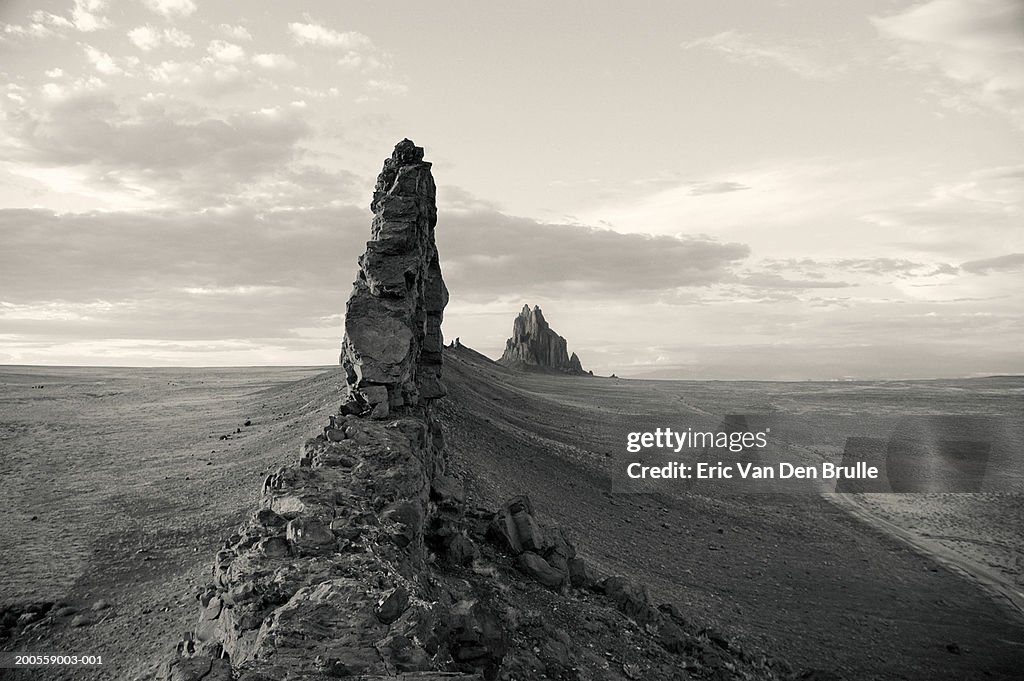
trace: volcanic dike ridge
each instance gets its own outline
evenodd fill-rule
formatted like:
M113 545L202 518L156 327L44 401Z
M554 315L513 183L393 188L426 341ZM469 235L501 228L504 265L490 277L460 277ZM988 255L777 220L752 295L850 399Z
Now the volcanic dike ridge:
M528 496L514 496L496 510L467 505L462 481L449 474L443 432L430 404L443 396L441 320L447 299L434 238L436 220L435 183L421 148L404 139L385 162L373 193L371 234L348 305L341 359L346 379L340 406L316 435L302 442L298 460L266 477L259 506L216 553L207 584L197 592L198 612L192 628L159 661L150 677L166 681L263 681L351 679L774 679L801 678L784 661L745 651L714 630L695 625L672 604L653 605L645 587L624 577L599 575L579 554L564 530L539 523ZM523 311L520 340L550 330L536 308ZM565 341L546 344L562 362Z

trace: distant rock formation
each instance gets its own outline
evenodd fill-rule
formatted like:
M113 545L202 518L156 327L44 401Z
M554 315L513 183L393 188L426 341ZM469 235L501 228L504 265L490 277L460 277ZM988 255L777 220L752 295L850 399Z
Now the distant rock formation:
M570 356L567 350L567 340L552 330L538 305L531 309L527 304L523 308L514 321L512 337L507 340L505 350L498 362L504 366L546 371L555 371L573 374L586 374L575 351Z
M349 391L342 413L386 418L393 409L418 405L446 394L440 379L443 342L440 328L448 294L441 275L434 234L437 217L434 182L430 163L423 161L424 150L407 139L397 144L391 157L386 160L376 182L371 208L373 215L371 239L359 261L359 272L347 305L340 364L346 369Z

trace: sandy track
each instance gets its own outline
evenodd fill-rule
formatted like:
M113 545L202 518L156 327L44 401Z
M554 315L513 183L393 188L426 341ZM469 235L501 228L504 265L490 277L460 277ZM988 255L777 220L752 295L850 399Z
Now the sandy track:
M905 542L933 560L975 582L990 593L995 600L1019 618L1024 619L1024 582L1020 569L1024 555L1024 498L1014 494L923 494L825 494L825 498L864 522Z

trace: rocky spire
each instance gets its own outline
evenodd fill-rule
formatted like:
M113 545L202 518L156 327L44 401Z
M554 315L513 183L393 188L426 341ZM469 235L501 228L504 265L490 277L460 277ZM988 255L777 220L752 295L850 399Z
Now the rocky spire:
M523 309L514 321L513 334L507 341L504 353L498 362L506 366L557 371L580 374L585 373L575 352L569 357L566 339L556 333L549 325L538 305L531 309L528 305L524 305Z
M437 217L435 198L436 190L429 162L423 161L424 150L406 138L397 144L378 177L370 209L373 213L371 240L359 261L359 272L346 308L345 331L340 360L347 374L347 396L341 412L384 418L394 409L418 406L445 394L441 373L443 340L440 328L448 293L441 276L434 234Z

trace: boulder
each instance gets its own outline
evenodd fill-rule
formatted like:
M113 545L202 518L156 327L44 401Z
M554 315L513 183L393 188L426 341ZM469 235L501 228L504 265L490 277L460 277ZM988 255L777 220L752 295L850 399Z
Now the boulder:
M544 533L532 514L532 507L529 497L520 495L507 500L494 518L491 525L490 534L498 539L500 543L514 555L518 555L524 551L542 551L545 545Z
M567 574L553 566L541 556L529 551L520 554L517 558L517 567L524 573L540 584L552 588L558 588L565 582Z
M462 506L465 500L465 496L462 482L456 478L445 476L439 476L432 481L431 486L431 497L441 508L450 509L456 509Z
M594 587L597 582L597 575L593 570L583 559L577 558L568 559L567 567L569 579L572 586L579 588L590 589Z
M620 576L614 576L606 578L601 584L601 589L622 613L633 619L640 624L645 624L657 621L660 613L652 606L646 588Z
M333 550L336 544L336 538L329 528L318 520L306 518L297 518L290 521L286 528L286 536L289 542L303 550L324 551Z
M409 600L410 596L408 590L401 586L397 586L386 593L380 600L375 610L378 620L385 624L390 624L397 620L405 611L409 606Z

